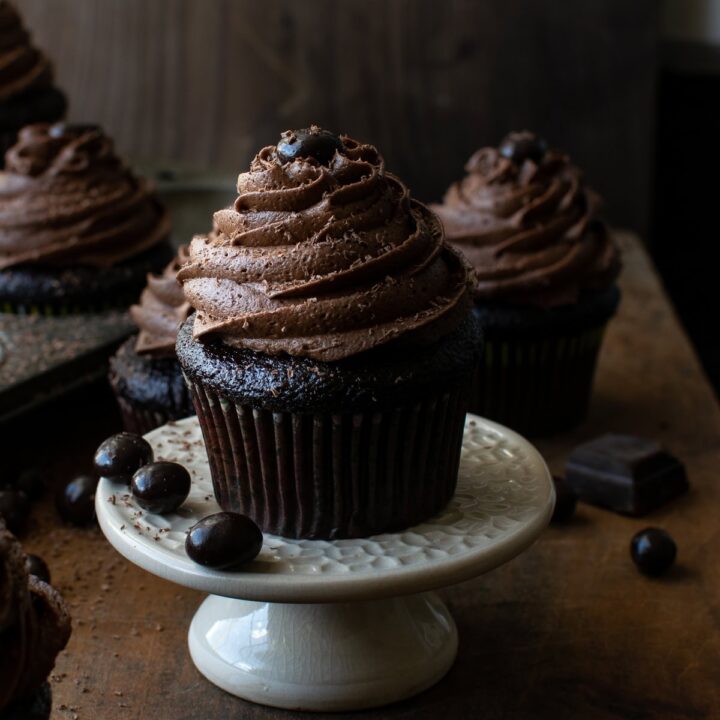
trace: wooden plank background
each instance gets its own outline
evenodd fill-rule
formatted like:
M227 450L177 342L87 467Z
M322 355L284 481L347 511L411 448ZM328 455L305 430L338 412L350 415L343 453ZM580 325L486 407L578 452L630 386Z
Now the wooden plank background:
M116 138L119 146L137 161L236 174L260 146L274 141L280 130L315 122L378 144L392 169L406 179L419 199L438 199L448 183L460 174L465 160L477 146L498 141L509 128L533 127L572 153L605 197L611 219L644 231L650 194L657 25L655 0L581 0L559 3L547 0L262 0L16 0L39 43L55 59L59 82L70 94L72 119L102 122Z

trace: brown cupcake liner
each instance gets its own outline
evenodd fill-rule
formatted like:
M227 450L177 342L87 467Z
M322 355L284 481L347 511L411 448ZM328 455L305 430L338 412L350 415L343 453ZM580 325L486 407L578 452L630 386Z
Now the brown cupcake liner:
M216 499L222 508L250 516L265 532L286 537L328 539L365 536L403 529L439 513L451 498L456 486L468 393L464 385L425 398L412 405L357 413L326 413L310 414L268 411L236 403L199 384L188 383L206 445Z
M606 324L585 331L542 339L508 338L494 338L486 333L484 353L477 371L470 411L500 423L528 436L540 436L569 429L581 423L587 414L597 360Z

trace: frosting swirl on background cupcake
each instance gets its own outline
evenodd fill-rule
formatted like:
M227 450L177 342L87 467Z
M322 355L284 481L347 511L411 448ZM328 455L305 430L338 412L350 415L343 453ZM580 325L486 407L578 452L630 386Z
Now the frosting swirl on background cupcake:
M0 269L29 263L56 266L86 266L107 267L139 254L166 240L170 231L169 216L146 181L136 177L114 151L112 142L97 126L35 124L22 129L16 144L6 153L6 170L0 173Z
M138 353L159 356L174 356L177 332L190 313L190 305L186 300L181 286L176 279L177 273L189 258L187 245L178 250L178 255L165 269L161 275L148 274L146 287L141 294L139 303L130 308L131 317L140 330L135 348Z
M239 175L235 206L215 213L212 233L192 239L189 264L178 273L186 296L197 312L194 323L194 338L218 333L227 344L271 354L285 353L327 361L339 360L397 340L428 343L454 330L468 310L472 293L468 265L444 243L441 224L427 208L411 199L406 185L385 170L383 161L376 148L314 128L285 133L279 145L264 147L254 159L248 172Z
M52 67L47 58L31 44L29 33L23 26L19 15L11 3L3 1L0 5L0 102L13 96L33 88L49 86L52 80Z
M500 146L479 149L466 164L467 176L450 187L441 205L432 206L443 222L448 241L461 249L475 269L477 280L476 299L552 307L577 302L582 291L610 287L621 268L618 252L604 224L597 219L599 200L593 192L584 186L580 172L561 152L546 148L544 142L531 132L510 133Z

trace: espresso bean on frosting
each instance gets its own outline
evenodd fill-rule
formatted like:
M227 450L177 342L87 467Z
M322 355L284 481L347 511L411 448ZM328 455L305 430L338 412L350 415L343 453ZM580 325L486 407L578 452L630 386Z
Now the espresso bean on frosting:
M313 128L284 132L277 146L277 153L282 162L292 161L297 158L313 158L323 164L328 164L336 152L341 152L344 148L343 143L337 135L313 126Z
M547 150L547 146L544 140L539 136L534 133L527 131L509 133L501 143L499 147L500 154L517 164L521 165L526 160L530 160L536 163L541 162Z

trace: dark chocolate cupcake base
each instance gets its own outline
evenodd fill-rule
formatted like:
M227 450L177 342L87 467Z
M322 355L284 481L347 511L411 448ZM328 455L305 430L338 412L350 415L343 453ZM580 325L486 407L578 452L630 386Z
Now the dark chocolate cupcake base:
M586 417L590 399L594 374L606 324L615 311L619 302L619 291L613 287L607 291L586 296L578 305L554 310L526 309L496 306L476 307L475 312L483 326L485 337L485 351L478 369L470 412L486 417L530 437L548 435L575 427Z
M94 312L125 307L136 301L146 282L146 275L151 272L160 272L175 255L170 243L163 242L143 253L122 263L106 268L100 268L81 266L65 268L57 268L28 265L0 270L0 312L22 314L59 315L77 313Z
M231 347L216 339L196 341L192 338L193 315L185 322L178 333L177 356L189 381L206 387L214 392L239 404L280 412L348 412L414 403L431 389L444 389L458 385L458 374L468 373L476 366L481 352L482 334L477 319L469 312L461 325L450 335L429 346L380 348L336 362L323 362L309 358L267 354Z
M172 420L180 419L194 414L193 404L179 364L175 357L155 357L148 355L140 355L135 351L136 335L124 342L110 361L109 379L117 400L121 413L125 431L143 434Z
M474 312L486 334L491 333L494 337L512 339L522 336L526 338L541 338L569 336L581 333L591 328L603 326L616 312L620 299L620 292L616 285L602 291L586 292L576 304L552 308L533 307L495 303L477 303L474 308Z
M192 318L182 327L178 337L178 357L185 372L206 445L216 498L223 509L238 511L251 517L267 533L296 538L335 538L365 536L400 530L429 518L443 509L455 491L466 409L481 343L477 322L470 315L460 329L434 346L419 349L368 353L349 362L327 363L286 356L270 356L226 346L219 341L196 342L191 337Z

